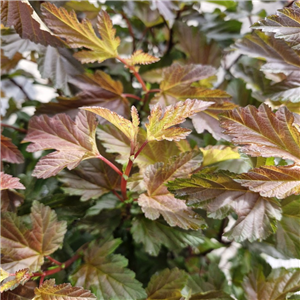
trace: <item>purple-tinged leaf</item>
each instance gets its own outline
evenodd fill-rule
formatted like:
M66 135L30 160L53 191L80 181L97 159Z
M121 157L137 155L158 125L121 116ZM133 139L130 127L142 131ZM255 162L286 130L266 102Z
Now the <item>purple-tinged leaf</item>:
M19 182L20 179L18 178L12 177L11 175L7 174L3 173L5 172L0 172L0 190L11 189L25 189L24 185Z
M10 138L4 137L6 136L1 135L1 160L6 161L12 163L22 163L24 160L22 153L20 152L16 146L12 143Z

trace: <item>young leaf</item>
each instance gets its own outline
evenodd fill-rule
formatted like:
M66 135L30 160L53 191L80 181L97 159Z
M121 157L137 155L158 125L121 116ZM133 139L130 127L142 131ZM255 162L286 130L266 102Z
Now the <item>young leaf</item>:
M191 231L184 230L180 228L175 227L173 228L164 223L160 221L155 221L149 220L141 216L142 217L136 217L133 221L131 231L133 237L136 243L138 244L142 243L146 252L153 256L157 256L158 255L162 245L163 245L172 251L178 251L188 246L196 247L204 242L203 236L200 232L196 231Z
M133 145L135 145L139 129L138 124L139 126L139 118L137 110L134 106L132 106L131 111L132 122L126 119L112 111L108 109L101 107L82 107L79 109L90 111L102 117L114 125L121 131L126 135Z
M247 154L252 156L273 157L280 157L286 159L290 159L297 163L300 163L300 137L299 132L294 125L294 116L286 107L280 107L276 113L272 112L271 108L264 104L262 104L258 109L253 106L248 106L244 108L239 108L227 113L221 117L221 126L225 129L225 133L229 135L232 139L232 142L241 146L241 150Z
M108 13L103 10L99 12L97 22L97 27L100 34L101 38L97 36L90 21L86 18L80 23L77 18L76 14L73 10L69 13L66 9L62 7L58 8L52 3L47 2L42 5L42 10L46 23L52 31L53 30L59 37L66 39L68 45L72 48L80 48L84 47L89 49L92 51L84 50L75 53L74 56L83 63L101 62L109 58L117 57L118 54L117 49L120 43L120 39L115 36L115 29L114 29Z
M138 199L138 203L141 207L147 218L154 220L158 218L161 214L170 226L178 226L184 229L199 229L203 223L202 219L191 209L186 206L185 201L177 199L170 193L168 191L164 184L168 181L177 177L188 176L188 173L200 166L199 164L195 164L195 153L191 152L189 153L185 153L175 159L168 165L164 166L164 163L157 163L147 167L143 175L144 179L143 180L147 190L147 192L140 195Z
M16 146L12 143L10 138L4 137L6 136L1 135L1 160L6 161L12 163L22 163L24 160L22 153L20 152Z
M81 201L85 201L90 199L94 199L98 198L112 190L118 189L120 185L120 177L116 175L115 171L102 161L98 159L92 159L81 162L80 164L75 170L69 171L63 170L59 176L59 180L64 183L62 189L67 193L73 195L81 195Z
M89 291L84 289L80 287L72 287L71 284L67 283L62 284L58 285L55 285L55 279L49 279L44 282L40 287L35 288L34 293L35 291L35 296L32 300L49 300L47 299L56 300L61 300L59 299L68 300L89 300L96 299L96 296Z
M1 282L10 276L10 274L11 273L7 272L1 268L0 269L0 282Z
M164 109L158 104L153 107L150 114L148 118L149 122L145 125L147 129L147 140L150 141L154 140L159 141L165 139L171 141L178 141L185 138L191 131L188 129L181 128L176 126L177 125L183 123L187 117L191 117L196 113L204 110L214 103L212 102L206 102L199 100L194 100L188 99L183 102L179 102L174 105L170 105Z
M278 223L278 227L276 233L276 249L277 249L286 255L291 258L296 258L300 259L300 241L299 237L300 217L300 199L295 197L295 199L291 198L292 199L286 199L282 201L282 219Z
M146 290L148 296L147 299L174 299L178 300L182 298L181 290L183 289L187 280L187 274L182 270L177 269L179 268L175 268L171 270L170 269L166 269L157 274L154 274L151 278Z
M84 259L85 263L79 267L79 269L71 276L71 280L79 286L82 286L86 288L92 288L98 299L125 299L133 299L132 300L145 298L146 296L145 292L141 285L134 277L134 273L125 267L126 267L128 263L126 258L120 255L112 255L113 251L120 245L121 241L120 239L113 240L104 242L98 246L93 242L88 249L84 253Z
M16 272L15 272L14 276L7 277L9 278L0 284L0 290L1 294L3 291L11 290L15 289L18 285L22 284L23 285L30 279L30 275L29 270L27 267L26 269L20 270ZM14 278L11 278L12 277Z
M16 272L22 268L29 268L29 270L33 272L39 270L40 266L43 264L45 255L49 255L59 248L63 240L66 229L66 221L59 221L58 223L56 213L46 206L34 200L31 210L30 218L32 228L28 228L22 217L18 217L15 213L6 212L2 214L1 223L2 262L2 266L5 270L9 270L11 273Z
M51 153L41 159L36 166L32 175L41 178L45 178L56 175L59 172L66 167L70 170L76 167L83 160L98 156L99 154L95 141L95 133L97 125L97 122L93 114L86 112L79 112L74 122L70 117L64 114L59 114L51 118L45 115L31 118L28 128L28 133L23 142L33 142L27 147L27 151L32 152L49 149L56 149L57 151Z
M50 45L56 47L62 47L64 44L62 40L57 36L56 36L50 31L30 5L29 1L25 0L19 1L1 1L1 21L8 26L13 26L21 38L30 40L35 43L39 43L45 46Z
M235 181L240 183L244 186L248 188L252 191L260 193L261 196L268 197L276 197L280 199L283 199L293 194L300 195L300 166L294 165L290 166L262 166L259 168L254 169L246 173L239 175Z
M132 54L130 58L124 59L129 66L140 65L146 65L154 63L160 60L157 58L147 53L145 53L141 50L137 50Z
M286 299L289 294L300 290L300 270L287 270L278 268L273 270L270 275L266 278L261 270L254 272L246 279L243 285L246 293L246 300L259 299L264 299L273 300Z
M194 175L188 179L177 179L167 185L170 191L176 196L188 199L188 203L198 203L206 209L210 217L215 218L223 218L233 211L238 215L238 220L230 230L224 234L230 238L240 242L246 239L252 241L265 238L275 231L275 227L276 221L281 219L280 209L277 203L269 199L261 197L258 193L254 193L249 191L238 183L234 181L234 177L226 172L222 172L209 174L209 170L204 170Z
M11 189L25 189L24 185L19 182L20 179L18 178L12 177L11 175L7 174L3 173L5 172L0 172L0 190ZM3 198L2 200L4 200Z
M256 29L260 29L264 32L274 32L276 38L284 39L287 43L295 49L300 51L300 40L299 36L300 30L300 3L296 1L291 5L293 6L288 7L278 10L276 15L269 16L263 20L256 22L252 27Z

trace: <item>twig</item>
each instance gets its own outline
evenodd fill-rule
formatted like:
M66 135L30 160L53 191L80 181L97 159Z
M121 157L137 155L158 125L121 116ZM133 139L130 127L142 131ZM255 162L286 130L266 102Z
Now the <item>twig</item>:
M28 100L32 100L22 86L17 83L13 78L9 78L10 81L19 88L26 97Z
M134 66L132 66L128 65L126 61L119 56L118 55L117 59L122 62L125 66L131 70L136 78L140 83L142 85L142 89L147 92L148 90L145 83L138 72L135 70Z
M136 49L135 40L135 38L131 24L128 19L125 13L123 12L121 12L122 17L124 18L127 24L128 29L129 33L133 40L132 43L132 49L133 47L132 51L133 53Z
M114 190L112 190L112 192L122 203L124 201L122 197Z
M126 94L122 94L122 97L129 98L137 99L137 100L141 101L141 98L140 97L133 94L128 94L124 93Z
M62 264L62 263L49 256L44 256L53 263L59 266L63 265Z
M27 130L25 129L20 128L10 125L1 123L1 127L5 127L13 129L22 133L27 133Z

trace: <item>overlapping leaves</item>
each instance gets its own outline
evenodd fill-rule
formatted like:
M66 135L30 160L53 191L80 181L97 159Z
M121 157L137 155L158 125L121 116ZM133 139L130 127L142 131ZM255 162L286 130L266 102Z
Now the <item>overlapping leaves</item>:
M29 228L21 217L16 216L14 213L6 212L2 214L1 223L1 236L2 258L2 267L12 273L17 271L23 268L27 268L31 271L37 271L44 262L44 256L52 253L59 248L63 240L66 229L66 221L59 221L58 223L56 213L46 206L34 200L31 210L30 218L31 222L31 227Z
M275 231L276 220L280 220L281 217L279 205L274 201L270 199L262 197L257 193L253 193L234 181L234 174L230 174L225 172L211 173L209 169L205 169L188 179L178 179L168 183L168 189L176 195L181 198L187 199L189 204L197 204L205 208L208 212L210 217L215 218L223 218L233 211L238 215L238 219L232 228L225 234L229 238L237 241L241 241L248 239L252 241L265 238Z

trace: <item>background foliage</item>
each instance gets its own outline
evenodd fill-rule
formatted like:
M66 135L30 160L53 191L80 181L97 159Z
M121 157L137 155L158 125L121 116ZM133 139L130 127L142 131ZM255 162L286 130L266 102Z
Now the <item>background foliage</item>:
M267 2L243 1L101 1L1 1L1 61L2 97L8 101L2 106L1 167L1 226L2 267L0 273L2 299L214 299L263 300L296 299L300 287L299 264L288 268L280 268L270 264L271 258L300 259L300 103L300 3L296 1Z

